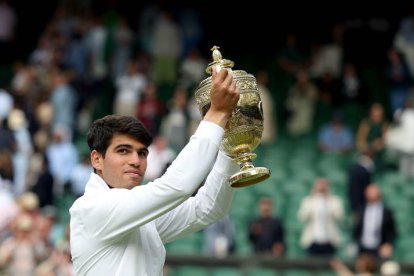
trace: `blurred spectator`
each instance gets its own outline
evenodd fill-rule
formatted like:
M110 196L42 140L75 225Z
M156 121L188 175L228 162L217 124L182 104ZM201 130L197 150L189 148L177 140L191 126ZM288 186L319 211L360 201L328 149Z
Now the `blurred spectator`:
M4 267L10 276L26 276L33 275L37 262L42 260L46 257L44 249L44 244L36 237L35 232L32 231L35 225L32 217L27 214L22 214L18 216L16 221L13 235L4 241L0 246L0 267Z
M47 101L43 101L37 105L35 112L36 119L39 125L39 129L48 131L52 126L53 117L54 113L53 107L51 102Z
M133 50L134 34L132 29L129 24L128 19L124 14L120 14L115 24L112 28L111 36L113 40L113 52L111 56L110 64L112 79L115 79L122 75L126 74L126 68L133 54Z
M159 134L162 118L165 113L165 105L163 101L159 98L158 94L158 90L157 86L153 83L148 83L145 88L142 96L137 105L136 110L136 117L141 121L151 134L151 135L155 136Z
M52 174L50 168L49 162L45 153L43 152L37 152L32 155L31 161L30 168L28 176L31 181L29 185L32 192L36 194L39 200L39 205L41 208L45 206L54 204L54 179Z
M344 66L343 72L340 83L341 100L341 104L351 104L353 103L360 107L365 107L368 102L370 97L368 88L357 71L357 69L353 63L346 63Z
M139 69L138 62L135 60L129 60L126 72L118 76L115 81L116 91L114 103L113 108L115 114L134 116L135 115L135 111L147 83L147 80L145 76Z
M296 81L289 89L285 104L285 108L288 114L287 122L286 122L288 134L294 137L297 137L305 135L311 132L313 127L315 111L315 106L318 95L318 89L309 79L308 73L304 70L298 70L296 74Z
M330 72L333 77L337 78L340 76L343 59L343 35L344 29L342 25L338 24L332 27L332 33L331 41L327 43L323 44L318 42L312 43L311 50L311 63L309 67L309 71L312 78L317 79L321 77L324 72Z
M51 253L49 257L38 265L35 270L34 275L37 276L75 276L75 273L73 269L73 265L71 261L71 257L70 250L68 245L60 245L54 248L53 248Z
M108 74L109 68L108 70L107 53L108 41L109 33L107 29L103 23L102 15L98 15L94 14L90 19L90 26L85 36L87 49L89 53L89 66L90 70L89 74L93 82L98 83L104 79Z
M358 245L359 249L359 254L366 253L370 254L376 257L384 258L388 258L392 256L395 242L397 235L396 227L394 221L394 216L392 210L386 207L382 200L379 186L375 184L371 184L365 189L366 205L360 213L361 214L354 229L354 238Z
M46 35L44 35L39 38L35 49L33 49L29 56L28 61L29 64L32 65L41 66L41 68L51 68L54 64L55 53L55 49L52 38ZM18 80L16 81L20 81L22 80Z
M396 111L394 115L394 125L389 129L385 135L386 144L389 149L397 152L399 159L399 163L398 167L401 174L410 178L414 180L414 110L413 103L410 99L406 101L405 107Z
M358 212L365 206L365 190L368 185L372 183L373 175L375 169L375 165L370 151L366 151L359 154L358 158L355 163L352 164L348 170L348 198L349 206L353 214L355 220L358 216Z
M39 216L40 212L39 205L39 200L37 196L37 195L32 192L28 191L16 198L16 202L18 206L21 213L25 213L29 214L35 219Z
M10 224L14 219L17 215L19 211L18 207L14 199L14 196L11 190L11 185L10 181L3 180L0 175L0 211L1 209L0 216L0 245L4 239L10 235L10 227L9 229Z
M176 155L175 151L169 146L168 141L165 136L159 135L155 137L155 138L152 144L148 148L149 153L147 159L147 169L145 175L145 179L150 181L155 179L161 176L174 159Z
M277 63L279 68L284 72L288 74L295 75L301 70L305 69L307 67L307 63L305 55L299 47L298 42L298 36L294 33L288 33L285 39L285 43L281 50L277 56Z
M336 252L341 240L341 235L337 225L343 217L343 203L339 197L331 194L329 187L329 182L323 178L317 178L314 182L314 186L310 195L305 197L301 202L298 214L298 218L306 223L301 235L301 244L308 252L310 256L333 256Z
M203 79L207 77L205 70L207 66L207 62L201 55L197 48L192 48L188 53L183 60L180 67L179 74L178 85L190 91L194 90L200 83Z
M72 133L75 128L76 116L77 97L76 93L70 83L70 79L71 77L69 71L57 70L52 73L52 89L50 99L53 109L53 123L52 127L54 128L60 125L64 125L72 131Z
M160 15L160 11L161 7L160 3L156 2L147 2L140 12L139 17L138 32L137 34L139 42L139 46L147 53L151 53L153 45L154 27L157 20Z
M3 89L0 88L0 123L7 118L14 105L14 100L13 98L7 90Z
M187 105L187 90L180 88L176 88L174 92L173 96L169 104L167 114L162 118L162 122L161 131L167 139L170 146L177 152L181 151L181 150L187 143L189 138L188 133L189 121L189 117Z
M202 116L197 103L194 95L192 95L188 101L188 105L187 105L189 117L188 136L189 137L194 134L200 121L202 120Z
M378 103L373 103L370 108L368 117L363 119L360 121L356 136L356 145L359 152L367 151L371 151L373 155L374 162L378 170L382 170L383 161L383 157L385 145L385 134L388 128L389 123L385 116L384 111L382 104Z
M71 136L69 129L64 125L56 127L53 131L53 140L47 147L46 152L48 160L49 160L50 170L54 178L54 190L56 195L62 195L65 190L70 189L71 185L70 180L73 170L75 166L78 162L78 152L76 146L72 143L70 138Z
M399 25L394 37L393 46L400 52L401 52L410 70L412 77L414 77L414 8L410 8L407 14L400 20Z
M387 260L380 266L380 270L381 276L399 276L401 268L398 262L391 260Z
M192 7L183 7L179 12L178 18L179 28L181 32L182 36L182 57L187 56L190 51L198 46L204 34L204 29L202 25L200 9Z
M91 161L89 152L82 152L80 155L80 162L77 163L74 167L70 178L71 186L71 190L72 194L76 197L78 197L84 194L85 187L90 177L90 175L93 171L93 168L91 164Z
M28 172L29 164L29 160L33 149L31 137L28 128L28 123L25 115L23 111L19 109L13 109L10 113L8 118L8 122L9 128L13 131L16 143L16 151L14 152L12 162L13 160L14 182L14 192L16 196L20 195L27 190L26 180Z
M36 221L36 226L34 231L38 231L37 232L38 237L42 240L44 244L50 248L56 245L55 229L59 226L57 213L58 211L56 207L49 205L40 209L40 215Z
M263 113L263 131L261 141L264 144L270 144L274 142L276 138L277 120L276 116L277 112L275 109L274 100L268 85L269 85L269 77L267 71L261 70L256 73L256 77L258 88L260 95L262 103Z
M0 3L0 49L1 55L0 60L0 64L5 64L11 62L15 57L13 49L14 42L16 38L16 29L18 21L17 15L14 6L10 5L8 0L1 0Z
M273 204L270 198L265 197L260 199L259 204L259 217L255 218L250 224L249 229L249 239L253 246L255 254L268 254L279 257L284 255L285 251L286 251L284 239L284 228L282 223L280 219L272 215Z
M4 43L5 42L9 42L15 39L15 33L16 29L15 28L17 23L17 19L14 7L10 5L8 0L1 0L0 3L0 16L1 20L0 27L1 25L0 32L0 42Z
M330 123L326 125L321 128L318 134L318 143L319 149L323 152L332 152L342 154L350 153L352 151L354 142L353 137L351 131L348 127L343 124L343 119L341 113L334 113Z
M73 72L75 81L82 81L87 81L87 77L88 63L89 59L86 42L85 35L85 28L80 24L82 23L77 23L75 27L72 29L70 37L69 36L66 42L65 41L64 51L62 51L61 63L71 71Z
M16 150L16 141L12 130L10 130L8 126L4 124L6 122L0 119L0 177L9 181L13 182L14 174L13 166L12 157Z
M331 72L327 71L322 74L321 78L315 80L315 82L319 91L319 103L323 106L329 110L331 108L338 108L341 104L341 85L339 80L333 76Z
M406 100L408 96L410 88L413 84L413 77L404 58L395 48L388 49L387 55L388 61L386 69L386 79L388 83L390 91L389 92L389 96L391 113L395 113L396 110L403 107Z
M179 59L181 57L183 49L182 40L182 36L180 28L176 21L175 14L170 10L164 8L155 22L153 32L153 45L152 49L153 59L153 79L158 86L163 85L174 85L177 78Z
M235 248L235 244L234 233L235 235L234 227L229 215L228 214L223 218L215 223L210 225L203 230L204 238L203 245L204 249L203 250L204 254L210 256L223 257L228 255L234 252Z

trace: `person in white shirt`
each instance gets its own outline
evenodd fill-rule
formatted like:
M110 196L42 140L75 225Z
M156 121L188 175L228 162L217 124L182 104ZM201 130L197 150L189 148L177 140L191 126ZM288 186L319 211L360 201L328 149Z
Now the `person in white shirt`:
M150 181L154 180L162 175L171 163L175 158L177 154L170 146L166 137L162 135L158 135L153 139L153 143L148 147L149 153L147 159L147 167L146 172L144 177L144 181Z
M298 218L305 223L300 241L303 248L307 249L310 256L331 257L336 254L336 250L341 242L341 235L339 227L339 223L343 219L344 211L342 200L337 196L331 193L328 180L321 177L319 177L314 180L314 186L312 192L302 200L298 212Z
M240 97L240 93L232 76L227 70L212 71L211 105L193 136L169 167L163 176L145 185L140 185L144 178L147 165L148 148L153 139L140 121L133 117L118 115L109 115L95 121L88 132L88 144L91 150L91 162L94 170L86 186L84 195L78 198L70 208L70 242L72 258L76 275L123 276L162 275L166 252L164 244L183 237L201 229L225 216L230 207L233 195L233 191L228 182L230 176L238 170L238 166L227 156L218 149L228 120ZM195 196L190 196L204 183Z

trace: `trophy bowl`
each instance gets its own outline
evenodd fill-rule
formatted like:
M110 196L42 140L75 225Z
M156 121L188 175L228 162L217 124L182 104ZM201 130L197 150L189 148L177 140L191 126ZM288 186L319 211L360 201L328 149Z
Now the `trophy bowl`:
M211 74L212 68L215 65L217 70L225 69L231 71L236 84L240 91L240 97L236 107L232 113L228 121L223 138L220 144L220 149L237 162L240 167L240 171L230 177L229 184L233 187L243 187L255 184L267 179L270 175L270 170L264 167L255 167L252 162L256 155L253 151L260 143L263 130L263 115L262 104L256 80L254 76L242 70L230 70L235 64L231 61L222 58L217 46L215 46L211 49L213 52L213 60L206 69L206 72ZM197 88L195 92L195 100L203 117L210 107L210 95L212 80L211 76L202 81Z

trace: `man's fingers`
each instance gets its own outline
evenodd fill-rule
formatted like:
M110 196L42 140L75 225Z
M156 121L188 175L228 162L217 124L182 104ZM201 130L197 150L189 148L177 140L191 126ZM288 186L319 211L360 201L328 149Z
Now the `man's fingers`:
M240 91L239 90L237 86L235 81L233 79L230 85L230 91L234 91L235 93L239 94Z
M212 68L212 78L216 78L215 77L217 73L215 66L210 67Z
M213 65L214 70L216 70L216 72L213 77L213 80L217 80L217 82L221 82L225 81L229 74L228 70L224 69L221 69L221 70L217 72L217 70Z

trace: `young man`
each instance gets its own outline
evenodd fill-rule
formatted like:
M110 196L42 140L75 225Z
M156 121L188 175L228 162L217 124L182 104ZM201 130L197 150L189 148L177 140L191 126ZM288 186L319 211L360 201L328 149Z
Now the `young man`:
M227 121L239 99L239 91L231 74L226 70L212 71L211 107L204 117L197 130L163 176L145 185L140 186L147 166L148 147L153 140L141 123L136 118L113 115L107 116L94 122L88 133L88 143L91 150L91 160L94 170L86 186L84 195L76 200L70 210L70 237L72 258L76 275L123 276L162 275L166 252L163 244L197 231L222 218L229 210L233 193L228 183L229 177L239 169L228 156L218 150ZM197 193L196 197L190 197L204 180L205 184Z

